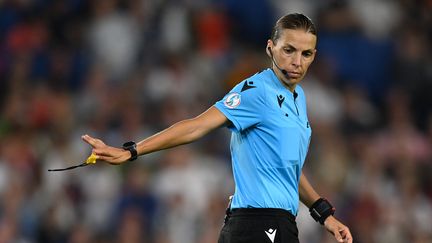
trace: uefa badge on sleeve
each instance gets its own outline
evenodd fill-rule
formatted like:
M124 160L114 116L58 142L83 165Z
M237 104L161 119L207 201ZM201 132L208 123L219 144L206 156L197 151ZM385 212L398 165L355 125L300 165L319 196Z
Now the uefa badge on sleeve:
M241 95L238 93L232 93L228 95L225 100L224 103L225 106L231 109L233 109L240 105L241 101Z

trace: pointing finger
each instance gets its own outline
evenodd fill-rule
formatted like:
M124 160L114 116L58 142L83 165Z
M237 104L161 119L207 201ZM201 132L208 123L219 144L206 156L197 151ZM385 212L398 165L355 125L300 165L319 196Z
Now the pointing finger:
M82 139L93 147L101 146L105 144L101 141L102 140L96 139L86 134L82 136Z
M86 142L91 145L92 145L92 142L93 138L86 134L87 135L83 135L81 138Z

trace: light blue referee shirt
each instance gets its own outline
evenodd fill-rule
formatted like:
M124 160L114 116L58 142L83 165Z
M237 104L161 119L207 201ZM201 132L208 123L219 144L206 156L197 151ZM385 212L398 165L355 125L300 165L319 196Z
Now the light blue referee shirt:
M221 100L215 103L215 107L223 113L231 122L230 128L232 133L230 150L231 149L233 172L236 186L231 208L279 208L287 210L297 216L299 204L299 195L298 186L302 168L307 154L311 136L311 129L307 117L305 96L302 88L298 84L294 93L287 89L278 79L270 68L254 75L238 84Z

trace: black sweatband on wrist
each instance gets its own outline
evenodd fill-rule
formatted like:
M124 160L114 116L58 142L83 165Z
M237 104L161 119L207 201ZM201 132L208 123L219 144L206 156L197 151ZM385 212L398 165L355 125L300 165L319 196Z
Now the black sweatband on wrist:
M312 204L312 205L309 210L309 211L311 215L314 219L316 221L323 225L325 220L331 215L334 215L335 211L335 209L326 198L321 198Z

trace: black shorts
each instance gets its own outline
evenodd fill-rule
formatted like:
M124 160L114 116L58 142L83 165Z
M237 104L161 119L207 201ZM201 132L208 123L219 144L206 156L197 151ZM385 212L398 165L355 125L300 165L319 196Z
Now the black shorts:
M291 213L285 210L279 209L255 208L244 208L240 209L235 209L228 215L219 237L218 243L298 243L298 231L295 218Z

